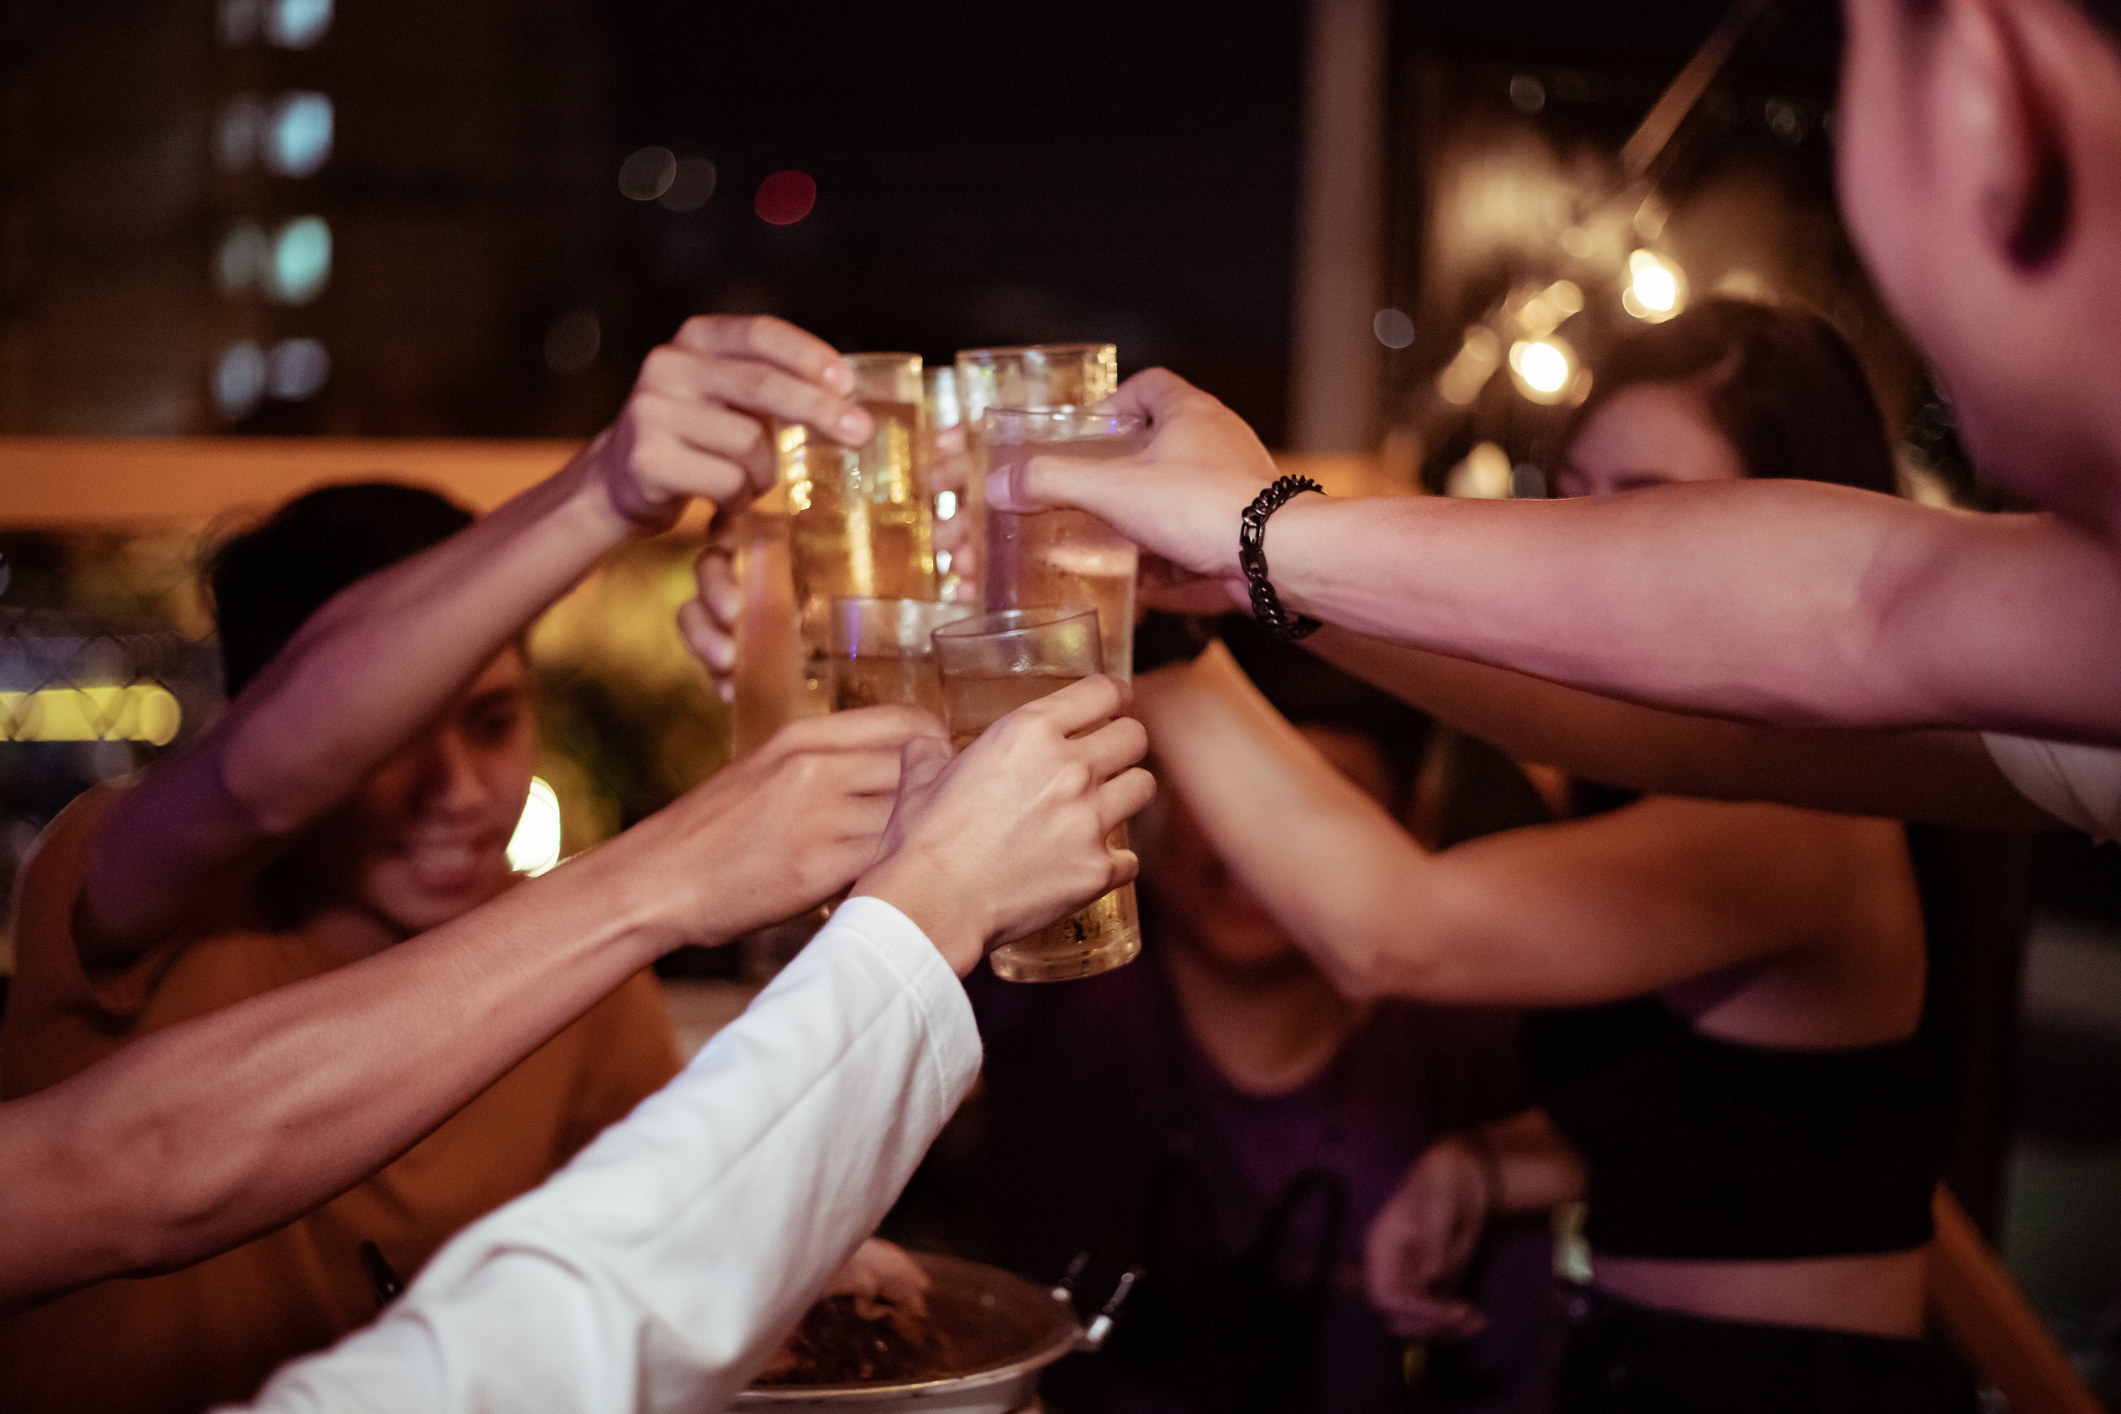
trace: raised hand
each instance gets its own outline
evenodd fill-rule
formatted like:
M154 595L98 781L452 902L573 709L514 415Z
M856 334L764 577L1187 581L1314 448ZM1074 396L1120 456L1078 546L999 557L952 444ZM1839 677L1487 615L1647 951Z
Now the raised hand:
M1409 1170L1399 1186L1373 1218L1365 1238L1364 1276L1368 1296L1395 1335L1411 1338L1461 1339L1479 1333L1486 1316L1469 1302L1445 1294L1458 1284L1487 1220L1492 1196L1480 1157L1464 1138L1452 1134L1433 1143Z
M1071 507L1098 515L1163 563L1144 571L1145 592L1162 606L1200 609L1247 605L1249 599L1236 556L1241 512L1278 473L1268 453L1247 424L1218 401L1165 369L1151 369L1131 377L1115 394L1114 408L1147 416L1153 433L1145 448L1132 456L1088 463L1048 454L992 476L986 490L989 504L1011 511ZM1181 593L1190 581L1202 581L1189 598Z
M721 509L740 506L772 486L776 472L768 418L804 423L842 441L859 442L871 435L871 418L851 398L854 374L828 343L771 316L700 316L687 320L670 343L655 349L644 362L633 393L617 420L585 449L577 464L601 481L612 509L628 522L657 530L673 523L689 498L705 498Z
M680 935L675 941L711 945L797 913L841 891L873 861L899 786L901 756L916 742L948 752L941 725L932 715L889 705L792 722L759 748L591 855L623 855L614 874L628 895Z
M1134 765L1147 751L1147 733L1126 712L1125 688L1097 675L1030 703L1001 719L953 759L945 743L927 735L908 742L898 796L876 862L857 880L855 891L890 902L920 925L960 976L969 972L988 948L1023 937L1136 876L1135 854L1107 844L1111 829L1146 806L1155 794L1150 773Z

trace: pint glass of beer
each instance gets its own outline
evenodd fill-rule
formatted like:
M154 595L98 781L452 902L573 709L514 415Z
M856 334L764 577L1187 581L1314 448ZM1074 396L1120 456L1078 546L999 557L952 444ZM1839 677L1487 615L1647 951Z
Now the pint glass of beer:
M1116 345L1104 343L1013 346L960 350L955 359L957 402L965 431L967 476L963 512L969 520L964 532L976 548L984 545L984 484L990 469L981 421L988 408L1092 409L1114 394L1118 386ZM976 581L972 598L984 599Z
M979 546L966 532L971 523L967 477L969 460L965 454L946 455L939 443L944 434L956 430L961 439L970 431L965 427L956 368L948 366L923 368L923 427L917 462L922 489L929 499L934 523L933 535L938 600L955 602L963 598L977 604L976 569Z
M1124 681L1131 677L1138 547L1094 516L1077 510L1061 509L1022 514L991 509L986 522L985 605L990 610L1078 605L1095 607L1099 618L1105 671ZM983 413L982 426L987 452L995 471L1006 470L1042 453L1096 460L1128 455L1142 446L1145 422L1136 415L1084 410L1032 410L995 407Z
M1102 670L1102 649L1097 612L1081 606L991 612L940 627L932 637L943 688L943 717L955 750L962 750L999 719L1016 708ZM1003 945L989 956L996 976L1022 982L1075 980L1121 966L1137 957L1141 942L1134 886L1129 882L1033 936ZM1126 848L1124 822L1112 832L1112 846Z
M920 486L916 468L922 404L921 359L913 354L849 354L856 378L855 398L874 418L874 435L860 447L843 444L799 423L776 424L776 454L791 516L791 567L803 637L814 672L821 673L828 650L830 600L844 596L927 599L934 597L935 565L932 544L932 505Z
M913 706L941 716L942 688L931 641L933 630L976 613L976 606L923 600L841 597L832 602L830 626L834 711L889 704Z

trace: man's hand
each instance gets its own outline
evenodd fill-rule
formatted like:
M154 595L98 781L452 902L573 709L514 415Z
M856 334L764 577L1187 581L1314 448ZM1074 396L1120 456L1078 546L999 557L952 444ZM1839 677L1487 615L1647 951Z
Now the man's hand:
M1407 1338L1463 1339L1477 1334L1485 1324L1484 1314L1470 1303L1445 1295L1463 1273L1487 1220L1490 1196L1480 1159L1464 1139L1452 1134L1437 1141L1414 1163L1399 1187L1374 1216L1365 1238L1364 1282L1371 1300L1395 1335Z
M1147 446L1132 456L1088 463L1053 455L1036 457L990 478L986 491L990 505L1017 512L1066 506L1094 513L1159 560L1144 564L1144 594L1160 607L1212 611L1250 603L1236 555L1241 513L1277 472L1269 454L1246 423L1217 400L1164 369L1150 369L1128 379L1114 396L1114 409L1146 416L1153 432Z
M682 640L706 670L718 699L726 703L733 701L737 627L745 599L737 579L730 517L718 517L695 564L696 594L677 610L677 624ZM984 547L976 543L972 532L974 519L963 498L968 462L962 428L952 427L936 433L927 473L927 493L948 489L959 493L954 516L933 523L933 547L952 555L952 573L961 577L959 598L968 601L975 597L977 566Z
M1027 935L1136 876L1136 855L1107 843L1112 829L1149 804L1155 782L1136 764L1147 752L1146 732L1126 711L1125 689L1101 675L1071 685L1005 716L953 760L946 743L926 735L908 743L899 791L877 860L857 881L855 892L890 902L921 926L961 977L970 971L987 949Z
M934 717L911 708L886 706L791 722L753 754L727 767L677 801L595 852L623 856L610 862L628 897L639 899L672 930L669 947L687 943L714 945L756 927L783 920L841 891L873 860L899 784L901 755L913 742L948 751L941 725Z
M612 509L629 524L659 530L674 522L688 498L701 497L722 509L740 506L773 485L776 472L769 417L802 423L844 442L865 441L873 429L868 413L848 399L854 388L853 372L829 345L792 325L769 316L702 316L689 319L670 342L647 355L632 396L617 420L583 451L578 465L601 484Z
M743 594L736 575L733 546L724 538L711 539L695 562L696 595L679 606L675 621L682 641L707 672L717 697L724 703L733 702L737 625L743 609Z

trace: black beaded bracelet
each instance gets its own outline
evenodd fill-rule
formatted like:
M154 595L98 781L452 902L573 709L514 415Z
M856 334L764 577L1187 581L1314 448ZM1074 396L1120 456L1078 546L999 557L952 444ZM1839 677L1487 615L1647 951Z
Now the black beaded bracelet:
M1322 485L1308 477L1284 475L1262 490L1241 516L1238 559L1248 583L1254 618L1273 635L1284 640L1302 639L1322 627L1319 621L1299 614L1292 617L1281 603L1270 581L1263 545L1264 528L1268 517L1297 495L1307 491L1323 492Z

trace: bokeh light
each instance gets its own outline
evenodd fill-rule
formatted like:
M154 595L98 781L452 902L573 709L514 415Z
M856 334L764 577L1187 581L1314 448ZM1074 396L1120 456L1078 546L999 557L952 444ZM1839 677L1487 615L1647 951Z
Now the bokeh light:
M648 146L636 150L624 160L618 174L619 191L629 199L643 202L654 201L670 190L677 175L678 163L676 156L670 149L659 146Z
M267 372L265 355L257 342L245 339L226 346L215 359L210 377L211 391L217 412L226 421L237 422L254 410L264 393Z
M1521 393L1534 402L1552 405L1569 397L1575 378L1577 366L1573 351L1561 338L1549 336L1541 339L1517 341L1510 349L1508 360L1512 375Z
M1451 468L1444 481L1447 496L1477 499L1508 499L1512 493L1512 464L1508 455L1500 446L1492 442L1482 442L1475 445L1465 458Z
M1439 375L1438 392L1445 401L1461 407L1472 404L1499 364L1501 357L1501 347L1499 337L1484 325L1473 325L1466 329L1460 351Z
M158 684L138 683L123 685L53 687L27 691L0 691L0 740L28 742L85 741L141 741L160 746L173 740L181 724L182 708L172 693Z
M329 226L321 217L305 216L290 221L282 226L273 238L271 259L267 272L267 293L278 302L297 305L309 303L322 292L329 280L332 256L332 240Z
M213 150L217 167L225 173L246 170L256 158L261 138L268 122L264 102L256 94L242 93L229 99L216 116L213 135Z
M322 93L293 91L281 95L274 103L263 145L264 166L276 175L302 178L313 174L323 166L333 150L334 112L330 99Z
M266 38L274 46L291 49L307 49L320 41L329 30L333 17L333 0L270 0L265 19Z
M263 230L251 221L235 223L225 235L217 249L214 265L214 281L221 294L233 296L252 290L264 279L271 254L271 246Z
M545 779L533 776L522 814L507 847L507 855L511 870L534 877L547 872L559 862L562 840L561 810L557 795Z
M329 352L319 340L304 337L284 339L275 344L266 355L266 387L273 397L288 401L302 401L314 396L329 378L331 363Z
M1378 341L1386 347L1397 350L1409 347L1415 339L1415 326L1412 319L1404 311L1394 308L1378 310L1373 319L1373 332Z
M715 165L705 158L689 156L677 160L669 187L657 197L657 204L667 210L682 213L698 210L711 199L716 189L718 174Z
M1634 317L1650 322L1661 322L1674 316L1684 307L1686 292L1685 275L1674 262L1646 249L1638 249L1629 256L1627 284L1622 295L1623 308Z
M780 226L794 225L812 213L818 190L815 181L808 173L791 169L774 173L762 181L755 194L754 209L758 217L769 224Z

